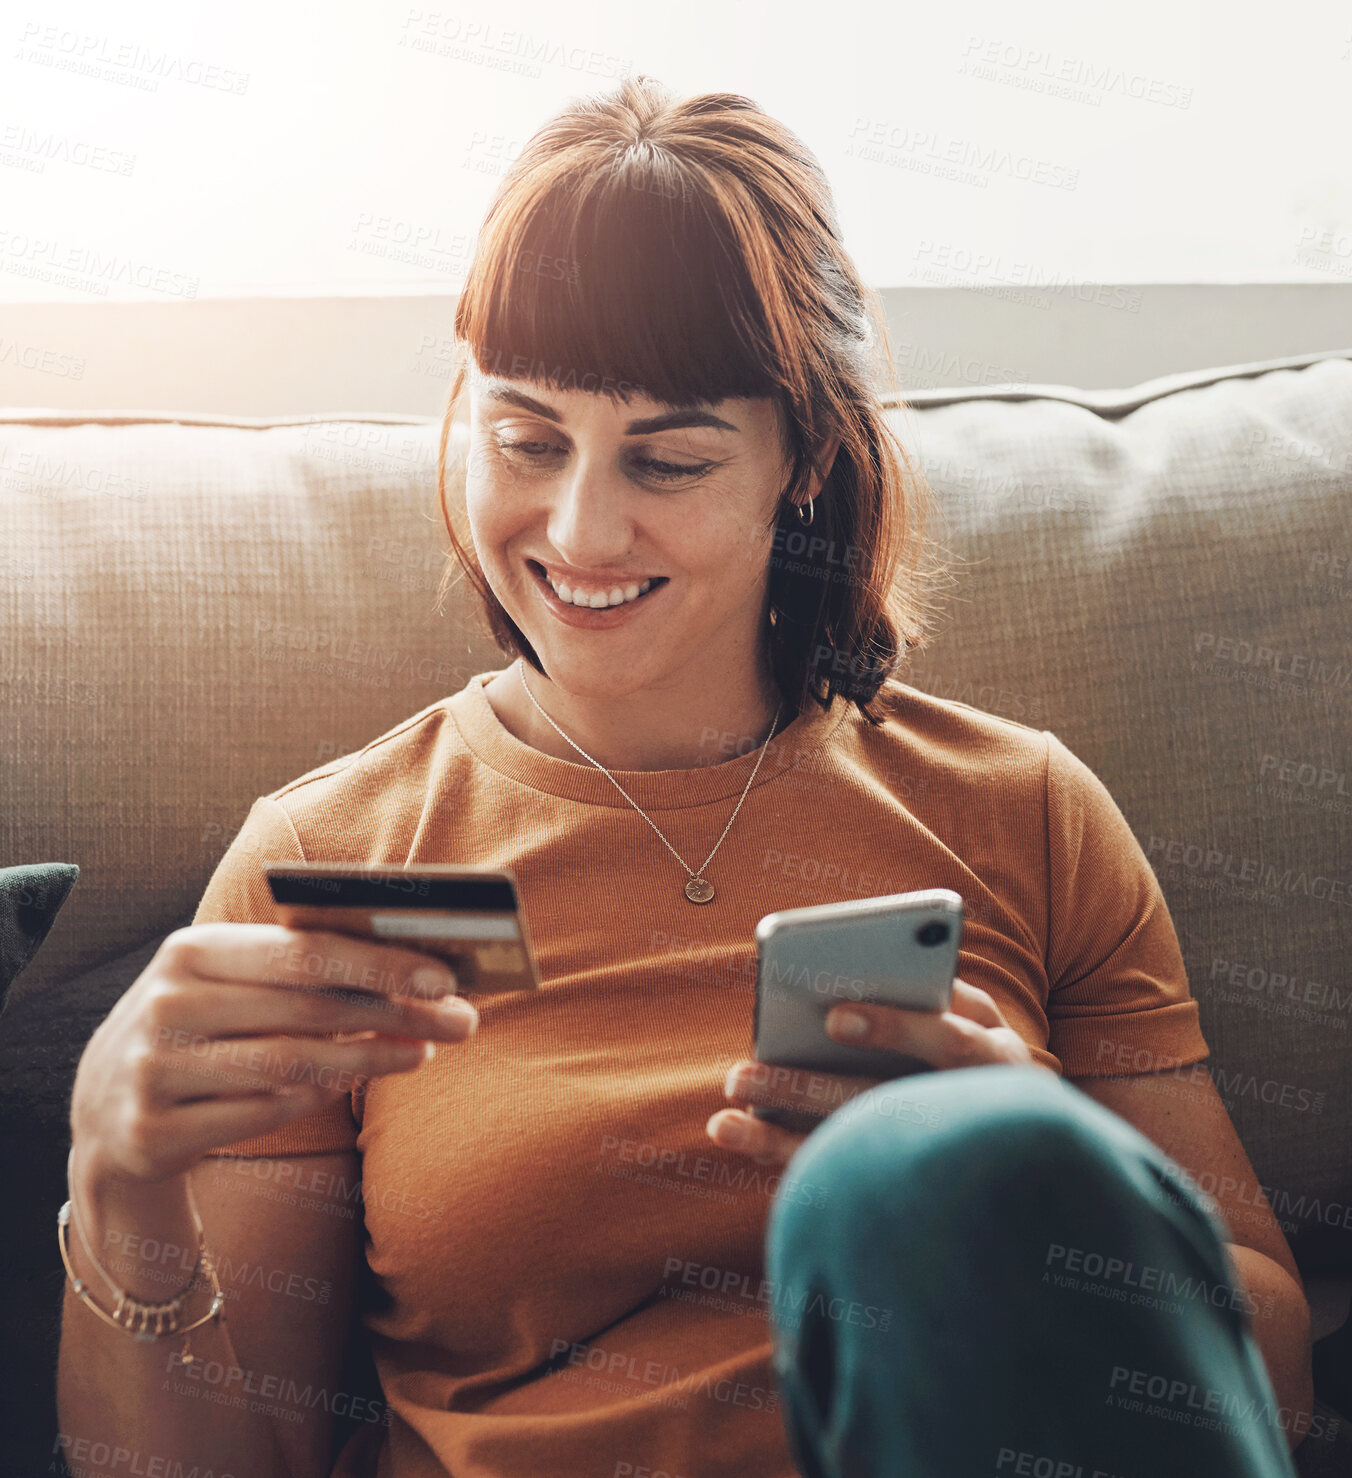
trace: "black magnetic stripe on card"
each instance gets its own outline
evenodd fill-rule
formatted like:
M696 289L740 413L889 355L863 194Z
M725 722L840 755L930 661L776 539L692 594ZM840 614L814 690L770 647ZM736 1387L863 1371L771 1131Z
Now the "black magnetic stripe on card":
M507 879L398 877L337 879L298 873L275 873L268 875L273 898L279 904L343 907L439 909L515 912L516 902L513 886Z

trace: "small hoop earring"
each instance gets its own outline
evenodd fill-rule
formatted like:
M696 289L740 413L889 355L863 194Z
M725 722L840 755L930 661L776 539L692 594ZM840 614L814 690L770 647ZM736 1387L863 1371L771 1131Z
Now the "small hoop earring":
M808 515L804 518L803 505L795 505L795 509L796 515L800 523L805 526L809 526L813 523L815 516L814 500L810 497L806 505Z

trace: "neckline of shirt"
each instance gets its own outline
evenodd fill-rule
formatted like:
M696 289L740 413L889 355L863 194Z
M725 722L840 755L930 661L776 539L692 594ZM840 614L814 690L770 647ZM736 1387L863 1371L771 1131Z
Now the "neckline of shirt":
M856 709L838 697L827 711L813 700L801 715L781 727L766 746L703 767L651 771L613 770L611 774L644 810L675 810L703 805L742 794L763 748L766 752L751 790L757 790L818 752ZM501 669L473 675L463 689L446 701L446 708L468 747L480 761L497 772L537 791L588 804L632 810L629 803L600 770L580 759L574 762L554 757L523 743L502 724L484 692L485 685L500 674Z

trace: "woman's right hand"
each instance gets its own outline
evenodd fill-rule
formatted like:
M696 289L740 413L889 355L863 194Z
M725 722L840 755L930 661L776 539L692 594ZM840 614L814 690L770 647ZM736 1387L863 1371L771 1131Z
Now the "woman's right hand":
M208 1151L275 1130L381 1074L414 1070L428 1058L428 1044L462 1043L477 1027L477 1012L455 993L455 978L443 962L416 951L327 931L292 929L281 925L214 922L180 928L167 936L147 966L91 1037L78 1066L72 1097L72 1139L84 1180L149 1186L183 1177Z

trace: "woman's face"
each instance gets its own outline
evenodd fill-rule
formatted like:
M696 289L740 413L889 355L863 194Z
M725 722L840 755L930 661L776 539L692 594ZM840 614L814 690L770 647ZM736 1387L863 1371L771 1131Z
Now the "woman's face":
M789 478L773 400L730 399L683 412L632 394L627 405L601 394L482 375L472 367L470 385L470 455L466 484L467 511L475 549L491 589L533 646L550 678L576 696L606 698L650 688L716 687L723 680L744 681L755 669L756 644L762 640L767 572L778 500Z

